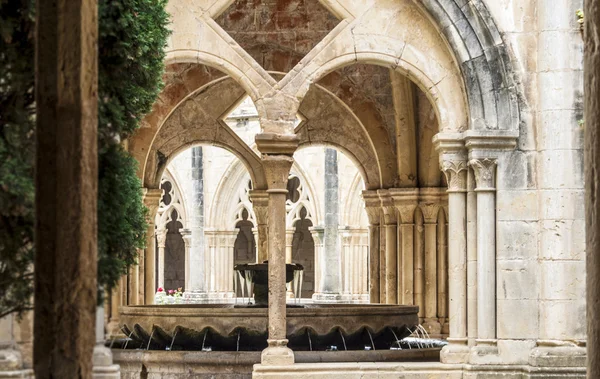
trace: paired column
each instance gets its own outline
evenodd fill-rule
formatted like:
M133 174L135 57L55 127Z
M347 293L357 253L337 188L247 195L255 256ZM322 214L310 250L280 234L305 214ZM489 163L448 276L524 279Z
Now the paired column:
M185 254L185 274L184 291L187 291L189 287L190 269L190 258L191 236L191 230L187 229L180 229L179 231L181 236L184 242Z
M159 207L163 191L160 189L144 189L143 201L148 211L147 221L148 227L146 233L146 247L144 257L144 304L150 305L154 303L154 296L157 288L156 283L156 273L155 230L155 219L157 211Z
M495 183L496 159L484 158L482 159L470 159L469 164L475 173L476 186L475 190L477 198L477 334L477 345L490 346L496 344L496 267L495 240L496 228L495 205Z
M448 219L449 231L448 253L449 317L449 335L448 339L449 345L444 348L441 355L442 362L449 363L462 362L466 361L468 353L467 338L467 225L466 202L467 166L465 157L460 155L456 157L442 157L441 166L442 170L446 176L448 184Z
M287 346L286 329L286 285L285 248L286 208L287 182L293 161L292 155L298 146L298 138L294 135L269 134L256 135L257 146L262 155L262 161L267 181L269 198L268 217L268 229L269 233L268 246L268 279L269 283L268 334L268 347L262 352L261 359L263 365L286 365L294 363L294 354ZM293 131L293 122L290 122L289 129Z
M321 287L321 256L323 248L324 234L324 228L316 226L318 227L309 227L309 230L313 239L315 247L315 255L314 259L315 265L315 269L314 288L318 291ZM315 299L318 297L313 294L313 298Z
M383 300L380 297L380 218L381 208L378 194L374 191L363 191L362 195L365 202L365 207L369 222L369 299L370 303L379 303Z
M286 239L285 237L286 245L286 264L292 263L293 241L294 234L295 230L293 229L287 229L286 232ZM293 298L294 296L291 285L291 283L288 283L287 286L286 297L289 298Z

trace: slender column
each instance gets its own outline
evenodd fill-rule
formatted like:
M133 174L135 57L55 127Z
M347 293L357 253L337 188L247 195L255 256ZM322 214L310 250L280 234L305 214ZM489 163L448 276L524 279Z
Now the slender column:
M464 157L454 157L454 159L447 158L441 162L441 166L448 183L448 215L449 219L448 268L449 301L448 308L449 323L449 345L444 348L440 358L444 363L462 362L466 361L468 353L467 340L467 224L466 203L467 165Z
M369 284L368 288L369 292L369 299L370 303L380 303L380 266L379 262L380 254L380 216L381 208L379 202L379 198L376 192L372 191L364 191L362 195L365 202L365 207L369 221Z
M190 260L190 273L188 282L189 286L186 290L185 297L192 302L204 302L207 297L207 287L206 289L208 270L204 263L206 260L205 246L204 215L204 181L203 152L202 147L194 147L192 150L192 199L190 221L189 223L191 232Z
M441 326L437 317L437 217L439 209L439 205L436 199L427 199L425 203L420 204L424 219L424 248L425 294L424 327L428 330L429 334L438 335L441 333Z
M155 263L156 259L155 250L155 219L157 211L159 207L163 191L160 189L144 189L144 193L143 198L144 204L148 210L147 222L148 226L146 233L146 248L144 256L144 304L150 305L154 303L154 298L157 288L155 274L156 270Z
M138 282L139 276L139 265L130 265L128 274L129 278L129 286L128 290L129 304L132 305L139 305L139 280Z
M314 260L315 264L314 271L314 284L315 292L313 295L313 299L316 299L318 295L318 290L320 287L321 277L320 256L322 252L323 247L324 233L324 229L321 227L310 227L309 230L311 233L314 242L315 248L315 255Z
M600 45L600 8L597 1L585 1L585 59L584 63L585 103L585 182L586 258L587 272L586 276L587 308L587 371L588 378L600 378L600 322L597 317L600 312L600 251L600 231L598 227L600 223L600 185L599 181L600 143Z
M118 309L120 305L120 291L121 279L117 284L110 294L110 305L109 322L107 326L107 332L110 337L117 334L119 330L119 314Z
M415 211L418 203L418 194L419 190L415 188L403 188L401 189L392 189L390 190L397 212L400 217L398 221L400 237L398 267L399 278L398 283L398 303L401 304L411 305L415 303L414 296L414 220Z
M92 370L92 351L95 341L94 325L96 312L97 284L97 197L98 170L97 149L97 77L98 45L97 0L38 0L36 12L36 84L35 88L36 118L36 141L35 200L36 212L35 235L34 364L36 378L90 378Z
M337 158L337 154L336 150L330 149L325 149L325 160L324 164L325 168L324 178L325 190L325 200L324 204L325 208L324 243L323 249L320 255L321 259L320 265L321 271L321 277L319 293L316 300L323 301L338 301L341 297L341 252L338 229L339 223L339 188Z
M190 270L190 257L191 235L191 230L187 229L180 229L179 231L181 235L184 242L185 254L185 274L184 287L184 291L188 291L189 286Z
M496 337L496 265L495 242L495 177L496 163L495 159L483 158L485 159L473 159L468 162L475 173L477 200L477 254L478 270L477 295L478 301L477 306L478 335L477 345L494 345Z
M263 365L288 365L294 363L294 353L287 347L286 328L286 292L285 239L287 182L293 161L291 156L298 146L298 138L294 135L258 134L255 139L258 148L262 153L262 161L268 185L269 202L268 211L268 228L269 232L268 247L268 283L269 287L268 312L268 347L262 352L261 361ZM293 131L293 122L288 126Z
M292 259L293 239L295 231L294 229L286 229L286 264L288 263L292 263ZM293 298L294 294L292 290L292 283L288 283L286 287L287 288L286 293L286 297L289 298Z
M228 232L226 236L227 255L226 268L225 278L226 284L226 291L225 298L232 298L235 296L233 282L235 273L233 269L234 265L234 252L235 242L239 233L237 229Z
M419 209L415 214L414 246L414 295L415 303L419 308L419 314L420 322L423 322L425 311L425 291L424 254L424 225L422 212Z
M472 170L468 170L467 175L467 267L467 333L469 346L474 346L477 338L477 202L475 188L475 178Z
M438 242L437 253L437 314L442 327L441 334L448 334L448 312L447 314L448 306L448 267L447 262L448 258L447 249L448 251L447 240L447 228L445 212L439 212L438 216L437 231Z
M156 232L158 251L158 287L164 288L164 272L165 268L164 263L164 259L166 243L167 229L160 229Z
M100 306L98 308L97 306L95 327L96 337L96 343L93 352L93 362L92 379L121 379L120 370L120 366L113 364L113 358L111 350L104 345L106 338L104 327L104 307Z
M257 222L255 238L257 251L256 254L257 259L256 262L261 263L268 259L268 229L267 225L268 221L268 203L269 199L266 190L251 190L249 197L252 202L253 210Z
M350 300L352 292L352 285L355 278L356 273L354 269L353 265L355 261L353 254L353 250L352 241L353 234L346 230L341 233L342 245L342 264L343 270L342 274L343 284L342 288L343 296L343 300Z
M379 190L378 192L380 196L382 208L384 216L386 246L385 253L385 273L386 303L388 304L397 304L398 300L397 295L398 284L397 267L397 212L393 204L393 201L387 190Z

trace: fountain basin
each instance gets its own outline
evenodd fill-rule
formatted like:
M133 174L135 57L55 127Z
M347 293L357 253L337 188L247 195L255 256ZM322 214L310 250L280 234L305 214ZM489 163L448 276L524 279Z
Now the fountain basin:
M175 305L128 306L120 308L120 320L125 334L131 337L128 348L147 348L157 350L200 350L209 346L214 350L223 351L259 351L267 347L268 308L242 307L231 304L193 304ZM287 308L287 333L290 348L297 351L324 350L329 346L336 345L339 350L362 350L367 346L371 346L375 349L389 349L394 342L411 334L418 324L418 306L370 304L308 304L301 308Z

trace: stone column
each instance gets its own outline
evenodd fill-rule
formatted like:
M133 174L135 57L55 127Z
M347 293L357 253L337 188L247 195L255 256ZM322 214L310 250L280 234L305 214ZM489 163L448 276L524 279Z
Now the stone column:
M234 275L235 273L233 269L234 265L234 254L235 242L237 238L239 230L237 229L227 232L226 237L227 254L226 259L225 273L226 287L225 298L229 299L235 297L233 280L234 282Z
M315 255L314 260L315 264L314 271L314 284L315 292L313 295L313 299L317 299L318 295L318 291L320 287L321 277L321 268L320 264L321 260L320 257L322 253L324 236L324 228L317 226L315 227L309 227L314 243L315 247Z
M437 194L426 193L421 196L422 201L420 205L424 220L424 276L425 280L424 315L424 326L430 335L439 335L441 332L441 325L438 320L437 313L437 219L440 206ZM420 190L424 192L425 188Z
M293 241L294 234L295 230L293 229L286 229L286 239L285 237L286 245L286 264L288 263L292 263ZM288 283L286 287L287 288L286 295L287 298L292 298L295 296L294 295L291 284L293 283Z
M441 211L438 215L437 234L438 241L437 248L437 312L440 324L442 325L441 334L449 334L448 317L447 309L448 311L448 267L447 263L448 257L448 251L447 240L448 236L447 231L447 226L445 212Z
M144 189L144 193L143 198L144 204L148 209L148 215L147 219L148 227L146 233L146 248L144 258L144 304L150 305L154 303L154 298L157 288L155 274L156 270L155 263L156 259L155 250L156 243L155 236L155 219L157 211L159 207L163 191L160 189Z
M343 230L341 234L342 245L341 243L342 251L342 269L343 267L342 276L342 300L347 301L352 300L353 288L353 284L356 279L356 271L354 268L355 260L354 247L352 243L353 237L353 233L348 230Z
M265 365L288 365L294 363L294 353L287 347L286 326L285 239L287 182L293 161L292 155L298 146L298 138L294 135L282 135L265 133L257 135L255 139L259 150L262 154L262 161L267 181L269 198L268 215L268 228L269 232L268 247L269 260L268 273L269 282L268 335L268 347L262 352L261 361ZM290 129L294 130L293 125L289 125Z
M475 178L472 170L468 170L467 175L467 267L467 333L469 346L474 346L477 338L477 202L475 188Z
M588 378L600 378L600 322L597 317L600 312L600 252L600 231L597 226L600 225L600 186L598 173L600 158L600 48L600 9L598 1L586 1L585 14L585 60L584 64L585 80L585 163L585 181L586 253L587 271L586 280L587 302L587 372Z
M473 169L476 181L477 207L477 314L478 335L477 345L487 346L496 344L496 259L495 232L496 228L495 205L495 182L496 160L488 158L470 160L469 164Z
M109 336L114 336L119 329L119 314L118 309L120 305L120 290L121 280L119 280L117 284L113 289L110 294L110 306L109 321L107 325L107 329Z
M268 193L264 190L251 190L249 196L253 206L253 210L256 220L256 233L255 235L257 251L257 263L262 263L268 259L268 229L267 225L268 221L268 199L269 201Z
M98 164L97 151L97 78L98 44L97 1L63 0L38 0L36 12L36 81L35 85L36 119L36 194L35 254L34 327L34 367L36 378L90 378L92 371L92 356L95 339L94 329L97 292L97 205Z
M408 305L414 304L414 216L418 201L418 189L414 188L404 188L402 189L391 189L390 191L394 200L394 203L399 215L400 246L398 267L399 279L398 286L399 290L398 295L398 303Z
M465 156L451 157L442 157L441 167L447 179L448 185L448 223L449 227L448 258L448 273L449 295L448 313L450 325L449 330L448 345L444 347L441 356L442 362L449 363L463 362L467 360L469 350L467 344L467 244L466 203L467 165Z
M134 265L130 266L128 275L129 277L129 286L128 290L129 294L129 301L130 305L139 305L139 266L134 264ZM139 249L138 252L139 255Z
M207 289L206 287L208 270L205 264L206 259L205 246L204 217L204 192L203 169L203 154L202 147L194 147L192 150L192 203L190 207L191 211L189 226L191 231L190 262L189 286L186 290L185 297L191 302L202 302L206 301L207 295Z
M365 207L369 221L369 299L370 303L380 303L380 265L379 261L380 255L380 216L381 210L379 197L375 191L363 191L362 195L365 202Z
M385 277L386 297L385 302L388 304L397 304L398 300L397 292L398 288L397 255L397 212L394 206L393 201L388 190L379 190L380 199L384 217L386 255L385 253Z
M324 175L325 193L325 219L323 248L320 255L321 260L320 264L321 275L320 286L316 300L321 301L339 301L341 298L341 252L338 229L339 225L339 188L337 160L337 154L336 150L330 149L325 149Z
M179 230L180 233L184 242L185 250L185 275L184 288L184 292L188 292L187 291L189 287L190 269L190 258L191 236L191 230L183 228Z
M425 311L425 281L424 262L425 258L424 247L424 230L423 215L419 207L419 211L415 213L414 245L414 301L415 305L419 306L419 314L420 322L423 322Z
M167 229L157 229L156 233L158 252L158 282L157 286L164 288L164 276L165 264L164 259L166 243Z

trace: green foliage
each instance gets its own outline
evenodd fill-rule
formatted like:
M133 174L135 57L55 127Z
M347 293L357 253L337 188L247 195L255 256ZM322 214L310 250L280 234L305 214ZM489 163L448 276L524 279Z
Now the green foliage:
M99 0L99 121L98 128L99 170L98 221L99 286L109 290L126 271L128 266L136 263L138 249L144 246L146 210L142 201L141 184L136 175L136 162L118 143L134 132L143 116L150 110L162 87L164 49L169 32L166 27L169 18L165 10L167 0ZM34 253L34 163L35 151L34 60L34 0L0 0L0 289L0 315L13 312L21 313L31 307L33 287L32 265Z
M33 13L34 3L29 0L0 0L0 290L0 316L12 312L21 312L30 308L33 285L31 266L33 260L34 226L34 186L33 171L35 139L33 134L34 126L34 74Z

